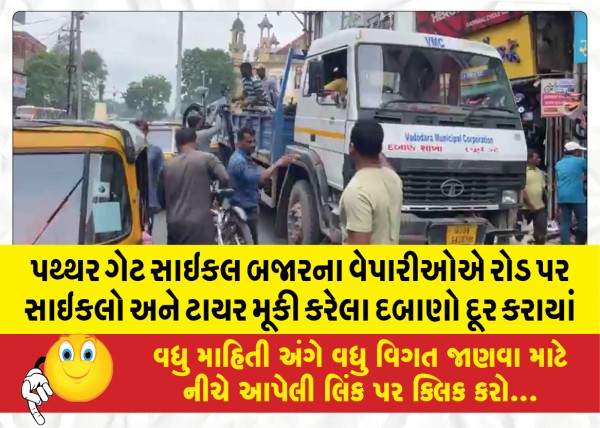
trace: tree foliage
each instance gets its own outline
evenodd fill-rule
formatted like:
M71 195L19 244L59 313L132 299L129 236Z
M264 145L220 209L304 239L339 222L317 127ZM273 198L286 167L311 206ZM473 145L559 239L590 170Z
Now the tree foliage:
M204 82L209 91L207 97L207 102L211 102L219 98L223 84L232 89L234 82L234 74L232 61L230 56L227 52L217 49L212 49L202 50L198 48L186 49L182 58L182 98L184 106L192 102L201 102L202 94L203 80L202 71L205 71Z
M69 60L68 53L61 49L54 49L48 52L39 52L30 57L25 64L25 71L28 77L26 99L27 104L43 107L67 108L68 64ZM82 113L84 117L92 117L99 83L107 78L108 74L107 67L99 53L93 50L87 50L82 55L82 68L83 72L82 79ZM77 110L76 81L76 75L74 71L72 77L73 112Z
M141 112L143 117L148 120L158 120L167 115L166 106L170 99L172 90L172 84L162 75L148 75L139 82L134 81L130 83L127 90L124 95L125 102L128 108L134 111Z
M67 71L65 59L61 54L53 52L40 52L27 59L25 66L25 72L28 78L27 81L26 104L44 107L65 108L67 103L66 85L67 81Z

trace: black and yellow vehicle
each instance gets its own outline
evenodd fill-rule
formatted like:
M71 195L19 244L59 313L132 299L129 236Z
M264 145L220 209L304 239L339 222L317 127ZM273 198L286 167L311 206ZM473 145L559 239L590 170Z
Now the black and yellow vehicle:
M148 220L148 176L147 143L142 133L133 125L127 122L72 121L66 120L16 120L13 126L13 243L21 244L142 244L143 231Z
M151 122L149 125L149 130L148 137L149 143L157 146L161 148L163 152L164 159L167 160L173 157L176 153L175 142L175 134L181 127L180 123L172 122Z

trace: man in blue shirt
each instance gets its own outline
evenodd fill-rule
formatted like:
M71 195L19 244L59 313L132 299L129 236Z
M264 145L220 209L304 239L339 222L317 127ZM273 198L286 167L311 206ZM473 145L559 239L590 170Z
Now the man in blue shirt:
M250 128L240 128L237 133L238 145L237 149L231 157L228 164L228 173L232 187L235 191L233 198L233 202L238 206L244 209L248 217L248 224L252 234L254 244L258 244L258 223L259 189L273 174L280 167L286 167L297 157L293 155L285 155L267 169L261 168L254 163L250 156L255 150L256 146L255 135L255 131Z
M584 189L584 183L587 171L587 164L582 155L586 149L576 142L568 142L565 146L565 156L556 164L557 182L557 189L558 195L557 200L560 211L560 229L561 245L570 244L570 233L573 213L577 223L577 231L576 244L582 245L586 243L587 237L587 216L586 197Z

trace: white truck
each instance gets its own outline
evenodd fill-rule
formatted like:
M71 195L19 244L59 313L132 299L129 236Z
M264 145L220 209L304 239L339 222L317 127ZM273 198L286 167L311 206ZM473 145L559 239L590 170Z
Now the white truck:
M253 156L255 162L267 166L288 151L300 154L299 160L287 168L279 170L261 194L263 203L277 210L276 229L279 234L287 234L289 244L317 244L327 240L333 243L341 242L338 204L343 190L354 172L349 153L349 138L354 123L361 118L375 119L385 131L384 154L403 180L403 205L401 243L440 244L461 244L504 243L517 232L514 228L520 195L525 182L527 146L511 88L500 56L496 49L486 44L439 36L372 29L347 29L314 41L306 53L290 53L282 85L284 91L293 69L292 60L304 60L300 95L294 112L279 103L274 114L252 111L231 115L232 127L221 142L220 151L226 159L233 148L232 135L242 126L252 126L257 132L257 149ZM344 79L335 91L325 91L325 85L341 75Z

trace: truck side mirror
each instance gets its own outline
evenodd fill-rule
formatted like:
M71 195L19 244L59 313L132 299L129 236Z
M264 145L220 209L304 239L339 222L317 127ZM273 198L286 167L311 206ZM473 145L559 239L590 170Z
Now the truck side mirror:
M319 60L309 61L309 66L308 70L309 76L309 94L317 93L318 94L323 92L324 84L324 71L323 62Z

